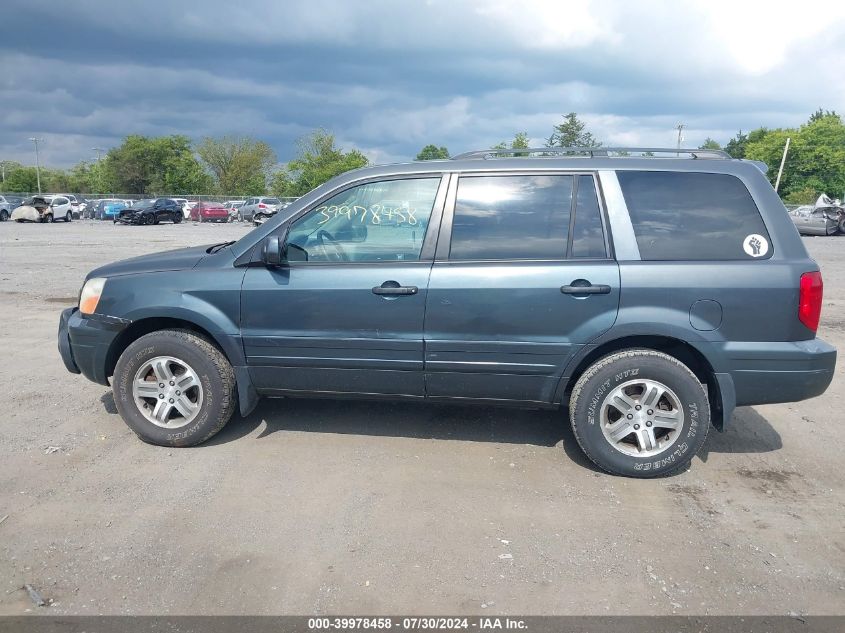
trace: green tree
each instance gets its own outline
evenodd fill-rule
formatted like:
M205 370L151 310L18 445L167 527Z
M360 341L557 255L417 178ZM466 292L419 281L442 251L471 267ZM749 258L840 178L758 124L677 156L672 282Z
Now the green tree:
M14 171L23 167L23 165L16 161L4 160L0 162L0 179L3 183L0 183L0 188L3 188L6 178L6 176L11 174Z
M301 196L334 177L347 171L366 166L369 162L361 152L355 149L346 152L335 146L335 136L325 129L318 129L298 141L298 153L296 158L288 163L284 170L273 175L270 188L273 194L279 196Z
M190 139L181 135L150 137L130 134L119 147L110 150L102 163L102 183L106 190L115 192L146 195L161 193L177 195L208 193L213 187L213 180L193 154Z
M519 149L528 149L530 146L530 140L526 132L517 132L514 137L510 142L504 141L493 146L492 149L498 150ZM511 154L505 154L517 157L528 155L524 152L514 152Z
M271 170L276 161L276 155L270 146L265 142L246 137L233 137L227 136L219 139L205 138L197 149L197 153L215 176L219 193L234 196L251 196L265 193Z
M6 173L6 179L3 188L5 192L12 193L25 193L37 191L37 176L35 167L26 167L22 166Z
M733 158L741 159L745 157L746 148L748 141L748 135L739 130L736 136L730 140L728 142L725 147L725 151Z
M713 139L708 136L705 140L702 145L699 146L699 149L708 150L722 150L721 145L717 141Z
M553 131L546 144L549 147L601 147L601 142L597 141L591 132L587 131L585 123L579 120L575 111L564 115L564 121L560 124L554 126Z
M845 125L839 115L832 112L823 113L820 117L818 112L812 115L808 122L798 128L783 128L771 130L760 129L750 133L746 149L746 158L765 162L769 167L768 176L774 184L787 138L792 138L780 185L779 193L786 198L792 199L796 197L803 199L811 198L810 191L817 195L823 192L839 198L845 191Z
M422 148L415 158L415 160L419 161L443 159L449 159L450 155L448 149L444 146L438 147L432 144L429 144Z

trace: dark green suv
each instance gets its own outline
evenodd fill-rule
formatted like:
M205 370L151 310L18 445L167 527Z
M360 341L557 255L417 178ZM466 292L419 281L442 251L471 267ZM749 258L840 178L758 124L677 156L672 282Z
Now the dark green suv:
M822 394L832 379L837 352L816 336L822 302L822 277L759 165L711 151L630 150L663 154L648 157L610 156L615 150L541 149L516 158L478 151L451 160L373 167L346 173L313 190L238 241L145 256L92 270L81 289L79 306L63 311L58 344L67 369L113 388L118 409L129 426L145 441L168 446L193 446L217 433L237 409L246 416L260 397L356 397L565 408L577 438L589 458L609 472L646 478L683 468L703 445L711 424L720 430L730 422L734 406L796 401Z

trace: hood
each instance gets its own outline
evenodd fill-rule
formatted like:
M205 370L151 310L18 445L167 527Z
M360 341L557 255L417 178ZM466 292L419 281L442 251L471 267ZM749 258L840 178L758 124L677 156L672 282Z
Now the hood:
M203 257L207 255L206 251L210 245L204 245L150 254L120 261L105 265L90 272L86 278L99 277L108 277L122 275L170 271L188 270L195 267Z

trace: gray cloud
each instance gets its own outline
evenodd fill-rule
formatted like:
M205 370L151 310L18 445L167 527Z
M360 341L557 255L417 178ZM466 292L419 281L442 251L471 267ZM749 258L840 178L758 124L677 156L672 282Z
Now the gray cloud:
M579 111L599 139L615 144L673 145L675 123L686 123L686 145L697 145L708 135L725 142L740 128L799 124L818 106L842 110L845 86L835 80L845 60L845 47L840 37L845 11L823 3L825 20L819 20L814 0L784 12L725 2L625 2L478 0L433 0L417 2L316 0L270 3L253 1L187 3L148 0L135 6L105 1L6 0L0 58L0 158L32 162L31 135L44 137L44 163L63 167L93 156L90 148L117 145L125 134L184 134L197 139L207 135L248 134L269 141L283 162L292 156L295 138L318 126L331 128L346 145L360 148L377 161L407 160L428 142L447 145L453 152L490 145L524 130L540 144L564 112Z

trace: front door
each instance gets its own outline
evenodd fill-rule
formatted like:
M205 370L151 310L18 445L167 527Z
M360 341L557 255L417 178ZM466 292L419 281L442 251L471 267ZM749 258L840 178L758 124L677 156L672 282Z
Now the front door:
M445 188L438 197L441 181L440 175L378 181L354 186L318 204L292 222L287 237L288 264L278 267L252 267L246 272L242 293L242 334L248 365L258 391L269 395L312 392L424 397L422 330L428 281Z
M613 326L619 303L619 272L617 263L608 256L608 247L593 174L527 174L523 175L464 175L450 188L438 250L429 285L425 329L425 366L428 396L439 398L465 398L544 403L551 403L565 366L578 348Z

